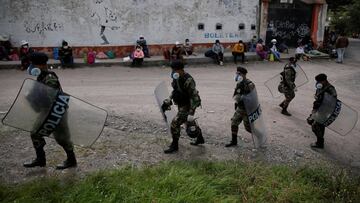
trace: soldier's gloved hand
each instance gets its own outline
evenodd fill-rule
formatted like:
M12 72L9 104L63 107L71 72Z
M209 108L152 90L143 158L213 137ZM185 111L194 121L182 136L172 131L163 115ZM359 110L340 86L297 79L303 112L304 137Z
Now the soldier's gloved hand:
M172 103L170 99L165 99L163 102L162 106L161 107L162 111L164 112L168 110L171 110L171 107Z
M311 125L315 122L314 121L311 117L311 114L307 119L307 123L310 125Z
M188 115L187 120L187 122L194 122L195 121L195 117L192 115Z

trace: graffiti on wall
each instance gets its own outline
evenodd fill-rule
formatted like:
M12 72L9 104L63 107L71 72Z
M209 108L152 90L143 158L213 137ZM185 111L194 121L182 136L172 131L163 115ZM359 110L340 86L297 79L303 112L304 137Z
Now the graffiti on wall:
M103 41L102 45L110 44L105 34L105 29L117 30L120 28L118 20L119 18L117 14L114 10L112 10L110 6L106 0L94 0L93 2L94 6L93 4L94 9L91 15L92 18L96 18L100 27L100 36Z
M46 32L55 32L62 31L64 30L64 26L63 23L61 23L54 21L50 20L48 21L40 21L34 22L24 21L24 28L27 33L36 33L41 35L45 33Z

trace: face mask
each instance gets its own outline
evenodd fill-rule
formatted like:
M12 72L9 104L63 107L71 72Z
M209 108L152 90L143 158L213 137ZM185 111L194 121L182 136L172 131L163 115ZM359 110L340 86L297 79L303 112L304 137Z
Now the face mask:
M29 46L28 45L24 45L23 48L28 48Z
M316 83L316 87L317 89L321 89L323 86L323 84L321 83Z
M68 49L68 46L65 46L62 48L67 49Z
M139 49L135 49L138 51L142 50L138 48Z
M236 74L234 79L235 79L236 82L242 82L243 81L243 77L239 74Z
M172 72L171 77L176 80L178 80L180 76L180 74L176 72Z

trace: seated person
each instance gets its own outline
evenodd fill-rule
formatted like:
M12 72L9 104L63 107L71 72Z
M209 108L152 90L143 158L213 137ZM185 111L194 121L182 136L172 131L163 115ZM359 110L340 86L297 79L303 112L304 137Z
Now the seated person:
M304 49L305 53L309 53L310 51L314 50L312 41L310 38L309 41L305 44Z
M144 52L145 57L150 58L149 51L146 40L143 38L145 37L141 35L139 38L139 40L137 40L136 45L138 45L142 47L142 51Z
M285 42L286 41L282 41L279 46L279 49L280 53L287 53L288 55L289 51L288 47Z
M241 39L239 42L234 45L232 49L232 53L235 65L236 63L237 65L237 58L238 56L241 57L241 62L244 63L245 61L245 45Z
M218 64L222 66L223 65L223 61L224 47L221 45L219 40L216 40L212 47L213 57L216 61Z
M277 45L277 41L276 39L272 39L271 42L272 43L272 47L270 49L270 53L273 54L276 60L281 61L280 57L280 53L277 48L276 43Z
M30 57L34 50L30 47L28 42L24 40L21 41L20 54L21 66L21 70L26 70L30 64Z
M184 50L181 44L179 43L181 42L176 41L175 46L172 48L171 53L171 59L174 60L182 60L183 58Z
M301 43L296 49L295 52L295 57L298 59L302 58L304 61L308 61L309 57L305 54L304 47Z
M11 60L10 56L14 50L15 49L13 49L8 37L0 35L0 60L1 60L5 59L9 61Z
M256 45L256 52L259 57L264 60L268 59L267 58L267 53L263 44L263 40L261 39L259 39L257 44Z
M144 53L141 48L143 47L139 46L136 46L136 48L132 55L133 57L132 66L141 66L143 62L144 58Z
M185 39L185 42L183 46L184 51L186 56L192 55L193 53L193 49L192 45L189 40L190 39Z
M59 50L59 58L61 62L62 66L72 66L73 64L73 57L72 48L67 45L69 44L65 41L62 42L62 46Z

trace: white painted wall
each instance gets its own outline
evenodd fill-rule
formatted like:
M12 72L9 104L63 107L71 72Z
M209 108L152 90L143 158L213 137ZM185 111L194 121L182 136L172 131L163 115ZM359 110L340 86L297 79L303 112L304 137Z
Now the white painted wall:
M100 36L101 25L106 26L104 33L111 45L127 45L134 44L139 35L144 35L149 44L165 44L183 41L187 38L196 43L212 43L217 37L223 42L232 42L241 40L249 40L258 32L251 29L251 24L257 24L259 14L258 9L259 0L61 0L0 0L0 34L9 34L12 41L17 46L21 40L28 40L32 46L58 46L63 39L67 40L72 46L87 46L100 45L103 41ZM223 31L215 31L215 23L223 23ZM197 30L198 23L205 23L205 30ZM238 27L239 23L245 23L245 30L239 31Z

